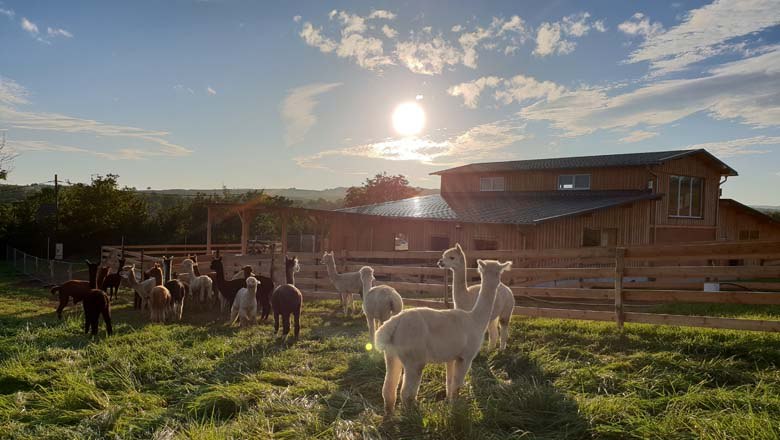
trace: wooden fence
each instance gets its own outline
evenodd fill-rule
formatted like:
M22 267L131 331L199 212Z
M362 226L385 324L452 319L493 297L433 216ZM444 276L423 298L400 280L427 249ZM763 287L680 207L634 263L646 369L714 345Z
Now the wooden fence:
M474 264L477 258L513 260L513 269L502 279L514 292L517 302L514 313L522 316L610 321L621 327L626 322L766 331L780 331L780 321L742 319L650 313L633 310L656 304L687 303L780 305L780 242L710 242L701 244L648 246L625 248L585 248L535 251L530 250L474 251L467 254L470 267L467 272L470 285L480 281ZM426 251L344 251L336 251L338 271L354 271L367 264L374 268L378 282L396 288L409 305L449 308L450 289L448 272L435 266L442 253ZM296 283L307 297L336 298L335 292L320 261L321 254L297 253L303 271L296 275ZM281 255L236 255L234 245L218 245L228 272L236 271L246 263L255 267L255 271L267 276L274 262L276 282L282 282ZM142 248L125 246L125 254L129 261L144 259L144 265L149 265L161 255L171 253L172 246L146 246ZM210 256L199 257L202 271L207 272ZM118 252L116 247L104 246L104 255ZM206 249L190 247L189 253ZM182 257L175 259L177 265Z

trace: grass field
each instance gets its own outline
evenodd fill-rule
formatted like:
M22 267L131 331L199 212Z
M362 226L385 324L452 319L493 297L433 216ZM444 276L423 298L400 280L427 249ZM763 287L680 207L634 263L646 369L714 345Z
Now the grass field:
M418 407L401 410L395 418L383 422L381 392L384 364L380 353L366 351L367 335L362 317L342 318L334 301L306 301L301 341L288 346L278 344L268 323L245 330L230 328L206 314L187 313L183 324L150 325L122 299L114 307L115 335L91 341L82 334L81 308L70 307L61 323L53 314L54 303L44 288L20 285L5 266L0 266L0 437L9 439L172 438L214 439L219 438L424 438L461 439L545 438L780 439L780 335L729 331L628 325L621 334L613 324L514 318L508 349L502 353L482 352L476 359L461 400L452 406L444 403L443 366L429 366L425 372ZM705 310L731 316L779 317L778 309L684 309L692 313Z

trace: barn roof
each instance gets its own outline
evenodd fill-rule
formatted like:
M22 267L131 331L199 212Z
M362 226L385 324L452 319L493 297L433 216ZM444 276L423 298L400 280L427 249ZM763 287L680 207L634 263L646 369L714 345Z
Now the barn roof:
M439 175L461 173L476 173L568 169L640 166L658 165L670 160L676 159L695 154L702 154L715 163L721 170L722 175L736 176L737 172L705 149L694 149L692 150L679 150L588 156L554 158L470 164L435 172L430 174Z
M723 198L718 200L721 205L729 206L742 211L747 214L752 215L765 221L772 223L780 224L780 222L765 212L741 203L733 199Z
M336 212L397 218L422 219L471 223L516 224L530 225L557 218L587 213L595 210L629 204L639 201L659 198L662 194L656 194L645 191L552 191L544 192L460 194L443 196L439 194L416 197L390 202L340 209Z

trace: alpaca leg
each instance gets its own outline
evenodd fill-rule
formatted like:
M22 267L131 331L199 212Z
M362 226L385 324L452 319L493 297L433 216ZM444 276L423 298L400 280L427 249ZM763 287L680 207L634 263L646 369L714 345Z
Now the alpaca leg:
M275 336L278 332L279 328L279 312L275 311L277 310L275 309L273 314L274 316L274 334Z
M509 327L511 315L510 314L510 318L505 318L501 317L499 321L501 326L500 345L500 349L503 350L505 349L507 344L509 333Z
M375 335L375 322L373 318L372 318L368 315L366 315L366 319L368 327L368 330L370 341L373 345L375 343L374 339Z
M257 305L255 302L250 309L249 318L250 316L250 325L255 325L257 321Z
M92 310L90 316L91 324L91 332L92 336L97 336L99 323L99 310Z
M494 349L498 341L499 337L498 318L497 318L489 322L488 327L488 334L489 338L488 349Z
M424 364L414 364L410 365L404 365L403 383L401 389L401 399L406 404L410 404L416 400L421 380Z
M300 331L300 312L301 314L300 308L293 313L294 325L294 336L296 340L298 339Z
M451 396L453 389L453 382L452 382L454 375L455 365L455 361L447 361L446 364L446 380L445 384L446 394L447 399L451 399L453 397Z
M90 317L86 309L84 312L84 333L87 334L89 333L90 323Z
M347 298L349 294L344 292L341 292L341 300L343 312L345 316L348 316L348 298Z
M102 315L106 326L107 335L111 336L113 332L110 311L110 304L106 304L102 311Z
M289 334L290 326L290 313L284 313L282 317L283 319L283 329L282 336L285 337Z
M235 321L238 316L239 312L238 307L235 307L235 306L231 309L231 313L230 318L227 324L228 325L232 325Z
M393 414L395 405L398 386L400 381L403 368L399 358L391 355L386 352L385 353L386 372L382 392L385 410L385 414L388 415Z
M453 400L457 398L460 390L465 382L465 377L471 365L471 360L459 360L454 360L454 373L452 379L452 390L450 400Z

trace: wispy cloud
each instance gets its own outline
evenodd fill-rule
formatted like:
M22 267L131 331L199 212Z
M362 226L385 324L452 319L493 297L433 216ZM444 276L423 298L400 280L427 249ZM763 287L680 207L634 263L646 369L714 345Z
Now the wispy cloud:
M74 35L70 32L64 29L47 27L47 34L51 37L57 37L72 38L73 36Z
M659 22L651 23L649 18L640 12L637 12L628 20L619 24L618 29L622 32L630 36L653 37L664 31L663 25Z
M648 37L628 58L628 63L649 62L654 74L659 75L686 69L691 65L716 55L732 51L740 47L735 40L780 24L780 7L776 0L718 0L688 12L681 23L665 32L657 33Z
M285 127L285 142L288 146L296 144L302 141L309 130L316 124L317 120L314 110L318 102L316 98L320 95L342 85L342 83L315 83L291 89L281 105L281 117Z
M567 90L563 87L550 81L539 81L532 77L520 75L506 79L493 76L480 78L476 80L459 84L450 88L446 91L453 96L463 96L465 107L476 108L481 94L485 89L495 89L494 98L503 104L519 103L531 100L548 99L556 99Z
M624 137L619 139L619 142L624 143L634 143L653 138L659 135L659 133L655 132L640 130L634 130L636 131L631 131L628 135Z
M217 94L217 93L212 87L208 86L206 88L206 93L211 96L216 96Z
M25 88L14 81L10 79L0 76L0 105L11 105L24 104L28 103L27 98L28 93Z
M738 156L770 153L772 150L760 149L755 149L752 147L761 146L780 146L780 136L755 136L755 137L695 144L683 147L683 149L705 149L717 156L723 158Z
M11 19L15 17L15 13L13 10L2 8L0 8L0 15L4 15L9 18Z
M34 36L36 36L39 34L39 30L37 25L26 18L27 17L22 17L20 24L23 30Z
M592 30L599 32L606 32L606 27L602 20L590 20L591 15L587 12L567 16L558 22L545 22L541 24L537 30L536 41L536 47L533 52L536 55L542 57L555 54L563 55L573 52L576 46L575 38L579 38L585 36Z

